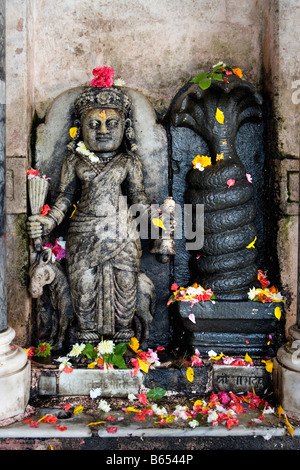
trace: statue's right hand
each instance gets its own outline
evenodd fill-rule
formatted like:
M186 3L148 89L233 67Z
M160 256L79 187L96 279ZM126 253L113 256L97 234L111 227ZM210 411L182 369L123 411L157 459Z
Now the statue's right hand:
M45 216L34 215L29 217L26 226L27 224L27 232L30 238L38 238L48 234L55 228L56 224L54 220L51 217Z

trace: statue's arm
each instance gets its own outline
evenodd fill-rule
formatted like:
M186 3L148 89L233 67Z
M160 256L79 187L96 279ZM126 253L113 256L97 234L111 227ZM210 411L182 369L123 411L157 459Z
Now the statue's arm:
M41 217L38 215L29 216L27 224L27 229L28 235L32 238L39 238L52 232L55 227L61 223L72 204L74 195L76 190L76 184L77 180L74 162L74 156L71 155L66 157L62 165L59 193L49 213L45 216Z
M145 210L150 209L151 204L149 199L146 194L144 186L143 168L142 163L140 159L137 155L131 155L129 161L128 168L128 172L126 182L126 191L130 204L138 204L144 206Z
M74 158L72 155L66 157L63 163L61 171L61 176L59 188L59 193L48 215L54 221L56 226L60 224L63 220L66 214L72 205L77 184L77 179L75 167L74 162Z

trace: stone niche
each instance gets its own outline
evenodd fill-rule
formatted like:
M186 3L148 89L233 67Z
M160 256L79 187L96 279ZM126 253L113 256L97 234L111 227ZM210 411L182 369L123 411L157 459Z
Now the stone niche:
M183 209L185 203L204 204L204 218L199 221L193 218L193 228L204 220L204 245L196 250L187 249L183 217L181 235L176 241L176 254L168 263L160 264L151 252L150 240L142 240L141 268L153 282L156 292L155 310L150 332L149 347L164 346L171 351L194 352L196 347L204 357L211 349L231 355L240 355L246 352L256 355L275 355L283 325L274 316L275 303L250 302L247 297L248 289L257 285L257 269L266 269L265 250L268 244L266 222L264 215L266 198L260 196L265 193L264 104L260 96L252 85L239 78L228 83L212 82L211 88L202 92L197 84L187 84L176 95L162 122L158 122L155 111L149 101L140 93L131 89L126 89L133 102L134 126L141 159L143 163L145 190L152 204L161 204L166 197L172 196L177 206ZM73 126L74 116L73 103L84 88L78 87L65 91L54 100L46 115L45 120L34 129L35 137L34 155L32 165L51 179L47 202L51 206L57 195L62 161L70 140L69 129ZM182 286L189 286L195 282L214 290L211 283L212 279L217 289L216 300L197 303L192 308L189 303L177 302L167 307L172 282ZM35 341L46 341L57 333L57 316L49 301L49 292L45 286L43 295L35 303L36 314ZM195 177L192 162L196 155L211 156L213 163L208 184L204 178L207 168ZM197 265L206 259L209 265L213 265L218 256L226 260L220 276L218 271L214 280L209 272L210 268L199 270ZM68 218L52 234L52 243L56 237L67 238ZM221 232L222 240L210 245L215 235L219 235L220 230L213 228L214 220L218 220L220 214L223 218ZM214 182L213 167L224 168L223 182ZM224 110L225 124L216 123L215 115L217 107ZM220 196L221 204L216 212L211 212L207 208ZM233 246L223 251L229 234L233 241ZM241 173L251 175L251 181L241 181ZM226 182L230 178L236 180L235 187L227 187ZM213 161L217 153L225 156L221 161ZM207 212L210 212L210 223L212 228L207 228ZM239 222L232 222L237 207ZM255 238L255 248L245 249ZM196 322L190 322L189 313L194 313ZM225 287L218 291L220 278ZM268 346L270 335L273 339ZM208 254L202 252L208 248Z

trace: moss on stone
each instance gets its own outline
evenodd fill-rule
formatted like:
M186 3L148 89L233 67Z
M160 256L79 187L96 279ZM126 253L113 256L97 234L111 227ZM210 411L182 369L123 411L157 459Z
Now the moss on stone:
M26 229L26 221L27 217L24 213L16 216L15 225L16 232L17 254L18 265L17 266L17 274L19 283L21 287L27 287L28 283L28 270L29 266L28 245L28 237Z

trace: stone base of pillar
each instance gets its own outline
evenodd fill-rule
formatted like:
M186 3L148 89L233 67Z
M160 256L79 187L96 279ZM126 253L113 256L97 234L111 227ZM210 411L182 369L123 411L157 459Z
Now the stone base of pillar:
M284 410L286 412L300 417L300 330L295 324L288 330L292 339L277 351L277 356L274 360L273 377L274 392L278 401Z
M9 327L0 333L0 413L0 420L12 417L24 413L26 407L30 396L31 374L31 366L26 353L23 348L10 344L15 336L15 331Z

